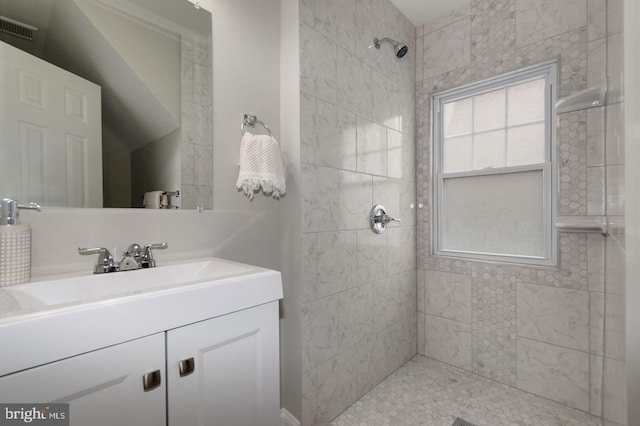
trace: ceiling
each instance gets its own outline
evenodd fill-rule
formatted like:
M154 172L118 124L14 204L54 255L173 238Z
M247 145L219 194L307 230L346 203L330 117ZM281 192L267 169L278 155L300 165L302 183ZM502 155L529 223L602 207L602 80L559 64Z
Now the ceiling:
M444 15L450 11L456 9L469 2L469 0L391 0L392 3L416 26L424 24L426 22Z

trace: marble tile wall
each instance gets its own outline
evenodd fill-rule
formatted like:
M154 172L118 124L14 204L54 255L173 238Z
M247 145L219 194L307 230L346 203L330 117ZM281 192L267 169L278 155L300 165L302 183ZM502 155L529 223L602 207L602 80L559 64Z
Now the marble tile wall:
M301 90L301 166L303 274L302 338L303 394L302 425L325 425L417 353L416 294L415 148L415 27L387 0L305 0L300 2ZM383 204L392 216L400 217L402 222L393 222L383 234L374 234L369 227L368 215L374 204ZM375 37L389 37L409 43L410 53L401 60L396 58L390 45L369 49Z
M201 206L207 209L211 209L213 205L213 156L212 133L212 94L209 89L211 78L212 67L210 42L191 38L187 36L182 36L181 45L181 83L182 95L181 110L182 119L181 194L180 200L182 208L191 209Z
M558 188L557 210L560 215L613 215L622 221L624 160L622 126L621 80L622 12L620 0L469 0L460 9L417 28L416 107L416 167L418 202L425 206L417 211L418 352L478 374L604 418L607 424L626 424L624 390L624 295L623 291L624 241L622 232L605 237L598 234L558 233L559 263L557 267L529 267L431 256L431 141L430 102L432 94L548 60L558 59L559 98L609 79L612 90L608 106L559 115L557 133Z

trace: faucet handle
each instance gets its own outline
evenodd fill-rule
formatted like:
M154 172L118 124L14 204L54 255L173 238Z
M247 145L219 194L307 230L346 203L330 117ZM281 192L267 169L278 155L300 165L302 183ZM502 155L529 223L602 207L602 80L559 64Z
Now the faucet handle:
M152 250L159 249L165 249L169 246L167 242L156 244L149 244L145 245L143 253L141 262L140 263L142 268L150 268L156 266L155 260L153 258Z
M115 267L114 261L112 256L109 250L105 248L78 248L79 254L83 255L87 255L98 254L98 260L94 268L94 274L100 274L113 271Z
M123 255L127 256L131 256L135 258L139 258L143 255L143 251L142 247L138 244L136 243L132 243L127 249L124 253Z

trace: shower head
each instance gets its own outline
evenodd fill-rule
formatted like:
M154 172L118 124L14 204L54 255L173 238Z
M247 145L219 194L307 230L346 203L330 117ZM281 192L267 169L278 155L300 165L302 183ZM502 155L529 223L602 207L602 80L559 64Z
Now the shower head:
M393 45L394 51L397 58L402 58L407 54L408 50L408 46L405 44L392 39L387 37L380 39L374 37L374 44L368 48L374 47L379 50L382 42L387 42Z

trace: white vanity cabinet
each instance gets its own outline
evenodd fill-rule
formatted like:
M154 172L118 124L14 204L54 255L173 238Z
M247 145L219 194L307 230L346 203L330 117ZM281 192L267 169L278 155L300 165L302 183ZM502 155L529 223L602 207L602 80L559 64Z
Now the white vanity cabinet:
M71 426L279 426L279 299L283 298L281 275L276 271L214 258L204 259L136 271L65 279L20 285L0 290L0 301L11 301L0 308L0 402L33 403L69 402Z
M33 403L70 402L70 425L75 426L158 426L167 424L171 426L279 426L279 387L278 302L273 302L203 321L30 369L0 378L0 402Z
M0 401L4 403L29 403L68 402L70 406L70 424L76 426L156 426L165 424L166 413L165 380L165 333L157 334L19 372L0 378ZM143 390L143 377L146 373L156 377L160 373L161 380L160 385L149 391Z
M278 302L273 302L176 329L167 332L168 426L275 426L280 424L279 409L279 394L278 345L273 343L278 341Z

